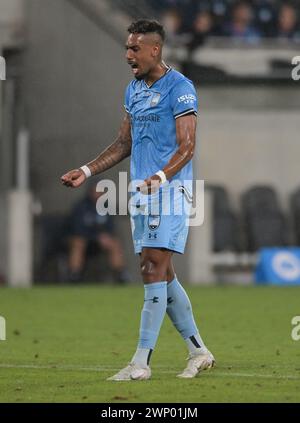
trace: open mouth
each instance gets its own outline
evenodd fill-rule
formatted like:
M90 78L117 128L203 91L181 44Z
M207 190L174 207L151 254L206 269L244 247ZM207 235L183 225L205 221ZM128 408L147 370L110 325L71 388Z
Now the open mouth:
M130 64L131 67L134 74L136 75L137 74L139 69L137 64L133 63L135 64Z

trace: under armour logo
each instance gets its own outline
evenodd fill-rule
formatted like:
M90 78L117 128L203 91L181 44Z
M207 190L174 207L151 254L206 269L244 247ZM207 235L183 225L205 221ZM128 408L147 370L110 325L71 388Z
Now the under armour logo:
M168 297L167 300L167 304L171 304L174 300L173 301L172 297Z
M158 303L159 301L159 297L154 296L154 297L150 299L144 300L145 302L148 301L152 301L152 303Z
M148 235L148 239L157 239L157 233L149 233Z

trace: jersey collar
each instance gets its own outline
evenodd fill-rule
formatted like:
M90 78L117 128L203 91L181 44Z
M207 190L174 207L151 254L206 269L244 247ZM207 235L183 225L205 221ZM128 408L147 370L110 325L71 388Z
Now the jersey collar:
M152 88L155 84L167 75L172 69L172 67L168 65L167 64L167 69L165 73L158 79L155 81L149 86L145 81L144 79L143 81L144 83L148 89Z

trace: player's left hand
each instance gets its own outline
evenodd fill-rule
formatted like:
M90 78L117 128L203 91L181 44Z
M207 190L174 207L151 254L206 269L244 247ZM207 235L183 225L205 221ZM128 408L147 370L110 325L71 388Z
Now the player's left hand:
M143 194L147 195L152 194L158 191L159 188L161 183L161 178L157 175L153 175L145 180L138 188L138 192L139 191Z

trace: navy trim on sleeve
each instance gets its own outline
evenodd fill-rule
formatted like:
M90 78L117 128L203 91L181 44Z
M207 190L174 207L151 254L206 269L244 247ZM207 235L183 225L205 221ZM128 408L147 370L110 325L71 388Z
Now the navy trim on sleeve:
M179 113L175 115L174 116L175 120L176 119L179 117L189 114L193 113L196 117L197 116L197 112L192 108L193 109L189 109L185 111Z

